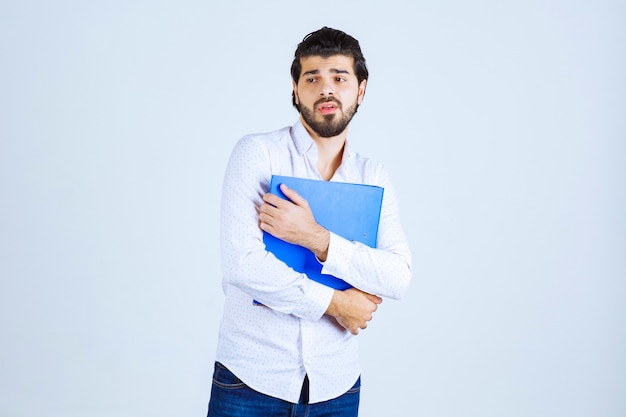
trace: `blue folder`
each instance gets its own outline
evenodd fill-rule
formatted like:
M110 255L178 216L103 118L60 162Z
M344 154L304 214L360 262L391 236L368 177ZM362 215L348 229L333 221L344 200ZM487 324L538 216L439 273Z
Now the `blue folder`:
M384 189L378 186L317 180L273 175L269 191L285 199L288 199L279 189L280 184L285 184L307 200L317 222L328 230L351 241L357 241L372 247L376 247L377 236ZM263 239L267 250L296 271L306 274L309 278L338 290L344 290L352 287L348 283L334 276L321 273L322 266L317 260L314 254L306 248L286 242L264 232Z

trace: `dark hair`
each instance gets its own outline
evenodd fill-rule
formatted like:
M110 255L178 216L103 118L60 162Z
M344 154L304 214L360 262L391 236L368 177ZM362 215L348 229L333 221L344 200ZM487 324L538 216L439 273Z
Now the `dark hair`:
M343 55L354 58L354 70L359 84L368 78L368 71L365 60L357 40L344 32L339 30L326 27L322 28L306 35L298 46L295 52L291 68L291 73L293 81L297 83L301 73L301 58L311 56L320 56L324 58L336 55ZM292 92L292 103L294 107L300 111L300 109L296 101L294 92Z

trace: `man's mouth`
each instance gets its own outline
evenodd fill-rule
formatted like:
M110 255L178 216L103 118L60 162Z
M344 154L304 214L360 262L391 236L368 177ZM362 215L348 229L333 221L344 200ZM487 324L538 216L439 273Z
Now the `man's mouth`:
M336 103L332 102L324 102L318 106L318 110L323 114L325 115L327 114L331 114L337 111L337 107Z

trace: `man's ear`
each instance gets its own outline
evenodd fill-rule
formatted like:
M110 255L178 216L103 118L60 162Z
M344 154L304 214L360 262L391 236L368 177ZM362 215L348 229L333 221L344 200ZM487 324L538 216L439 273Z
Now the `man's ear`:
M292 85L295 101L295 102L298 106L300 104L299 101L298 91L296 82L292 80Z
M365 80L362 80L359 86L358 97L358 101L357 101L359 105L362 103L366 89L367 79L363 79Z

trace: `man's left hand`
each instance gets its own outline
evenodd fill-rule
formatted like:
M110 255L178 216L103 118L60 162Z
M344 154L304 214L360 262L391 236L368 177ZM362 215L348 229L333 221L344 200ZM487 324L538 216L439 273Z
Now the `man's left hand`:
M267 192L263 197L264 202L259 208L259 225L261 229L282 240L305 247L313 252L320 261L325 262L331 234L327 230L317 223L307 201L294 190L288 188L285 184L281 184L280 189L290 201L283 199L276 195Z

